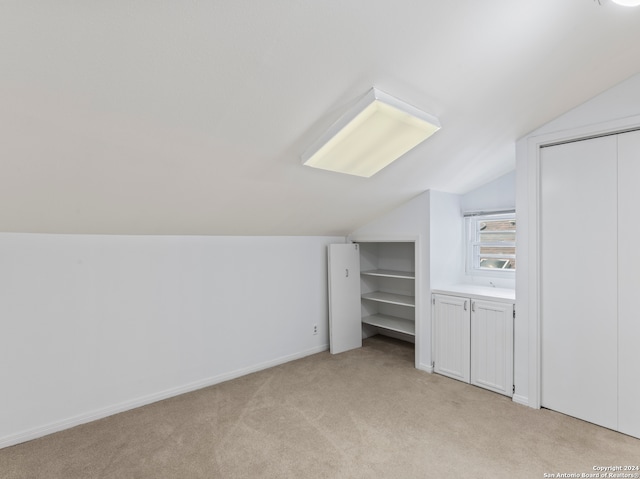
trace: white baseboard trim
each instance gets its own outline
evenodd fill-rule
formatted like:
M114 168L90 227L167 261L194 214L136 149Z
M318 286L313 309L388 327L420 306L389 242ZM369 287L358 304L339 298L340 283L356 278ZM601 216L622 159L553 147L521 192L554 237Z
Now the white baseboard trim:
M513 402L517 403L522 405L529 406L529 402L528 397L516 394L514 394L512 398Z
M57 432L119 413L193 391L214 385L262 370L325 351L329 349L329 345L325 344L320 346L265 362L183 385L123 402L58 421L0 438L0 449L42 437Z
M432 365L430 364L428 364L420 363L418 369L429 373L433 373L434 369Z

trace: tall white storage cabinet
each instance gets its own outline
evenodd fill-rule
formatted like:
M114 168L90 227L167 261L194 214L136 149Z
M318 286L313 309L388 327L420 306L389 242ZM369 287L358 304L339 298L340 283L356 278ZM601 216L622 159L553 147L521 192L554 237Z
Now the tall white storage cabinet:
M335 353L361 346L364 325L365 333L381 333L414 342L416 333L416 243L412 241L361 241L357 244L333 245L329 247L330 306L331 352ZM360 266L356 275L350 274L356 264ZM345 349L341 344L349 344Z
M635 211L640 202L640 132L631 132L546 147L541 150L540 163L540 305L541 349L541 405L606 427L640 437L640 387L637 380L640 361L637 351L640 340L640 329L635 301L640 287L640 257L638 253L637 238L640 231Z
M438 291L433 296L433 328L434 372L509 396L513 395L513 323L514 307L513 300L509 298L496 298L490 299L465 295L458 296L446 291Z

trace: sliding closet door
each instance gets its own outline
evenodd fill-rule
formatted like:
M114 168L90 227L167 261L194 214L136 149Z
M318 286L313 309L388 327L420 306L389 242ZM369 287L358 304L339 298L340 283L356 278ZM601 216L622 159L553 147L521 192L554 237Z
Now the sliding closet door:
M619 188L618 192L619 220L618 232L619 282L619 343L618 347L619 369L619 430L636 437L640 437L640 383L639 379L640 363L640 304L638 300L640 293L640 224L638 217L640 206L640 132L632 132L618 135Z
M610 428L617 428L617 266L617 169L616 136L611 136L543 148L541 152L541 215L540 233L541 259L541 400L542 406Z

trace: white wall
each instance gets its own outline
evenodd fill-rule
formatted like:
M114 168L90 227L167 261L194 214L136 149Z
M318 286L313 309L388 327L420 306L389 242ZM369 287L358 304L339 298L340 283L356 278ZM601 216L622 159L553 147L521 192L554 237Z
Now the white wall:
M328 331L326 244L345 241L345 237L151 237L0 234L0 248L0 448L87 421L327 349ZM319 325L319 334L312 335L313 324Z
M516 219L517 223L516 240L517 247L516 252L516 317L514 323L514 377L515 393L514 400L522 404L530 405L529 393L530 389L530 383L529 358L530 353L529 334L530 325L528 312L529 296L529 289L528 272L533 265L530 260L529 239L529 219L527 199L529 186L527 176L526 168L522 169L523 163L522 149L523 145L519 143L516 149L517 160L516 175ZM524 149L526 155L526 144Z
M537 276L537 249L536 245L537 231L537 179L535 168L537 150L533 151L530 146L546 139L568 137L577 132L584 135L596 134L604 129L608 130L615 129L615 124L627 124L638 121L633 118L640 114L640 74L638 74L534 131L517 142L516 149L516 158L517 191L516 204L518 220L516 290L515 356L514 373L519 401L534 407L538 407L539 383L539 366L537 328L538 303Z
M430 228L430 255L429 259L430 269L430 289L437 289L462 282L464 275L464 249L463 245L464 233L464 225L461 210L461 195L441 192L431 190L430 195L430 208L429 212Z
M516 173L515 170L461 196L460 204L463 212L480 211L494 211L515 208L516 192Z
M534 136L571 129L588 125L593 125L609 121L640 115L640 73L606 91L535 130L521 140Z

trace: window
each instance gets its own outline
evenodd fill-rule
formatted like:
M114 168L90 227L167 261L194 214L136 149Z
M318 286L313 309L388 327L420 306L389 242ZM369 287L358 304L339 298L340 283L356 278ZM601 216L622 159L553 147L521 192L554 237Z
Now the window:
M504 214L490 214L468 217L468 243L467 268L469 273L483 274L491 272L500 273L506 273L515 271L516 265L516 224L515 213L508 213Z

